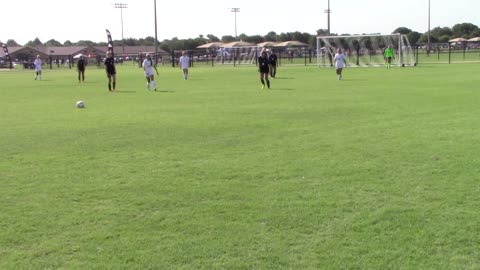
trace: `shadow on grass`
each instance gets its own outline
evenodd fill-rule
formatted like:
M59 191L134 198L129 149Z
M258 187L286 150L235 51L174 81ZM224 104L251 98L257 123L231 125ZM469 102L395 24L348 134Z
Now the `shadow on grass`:
M293 77L276 77L271 79L275 80L291 80L296 78Z
M157 92L164 93L173 93L176 91L172 90L157 90Z
M288 88L275 88L271 87L273 88L268 89L268 91L293 91L296 89Z
M128 94L135 93L138 91L124 90L116 90L115 93L123 93Z
M353 78L355 79L347 78L348 79L342 78L341 82L342 81L368 81L368 79L357 79Z

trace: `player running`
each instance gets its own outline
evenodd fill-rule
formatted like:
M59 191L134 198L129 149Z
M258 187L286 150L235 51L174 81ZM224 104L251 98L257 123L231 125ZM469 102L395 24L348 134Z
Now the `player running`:
M145 76L147 81L147 91L150 91L150 85L151 83L155 91L157 91L157 85L155 81L154 76L153 70L155 69L155 70L158 76L158 71L155 66L152 59L151 58L150 54L146 54L146 58L143 62L142 66L145 72Z
M276 77L277 63L278 60L277 55L276 55L274 50L272 50L270 55L269 56L270 71L270 75L273 79L274 78Z
M258 59L259 70L260 74L260 79L262 84L261 89L264 89L265 87L265 80L268 88L270 88L270 82L268 78L269 72L269 62L266 51L264 50L262 50L261 55Z
M107 52L107 56L104 63L107 77L108 79L108 87L109 91L116 91L116 75L115 60L111 52ZM112 86L112 82L113 84L113 89Z
M386 65L387 69L390 69L391 67L392 58L395 59L394 53L393 49L391 45L390 45L385 49L384 56L384 57L386 61Z

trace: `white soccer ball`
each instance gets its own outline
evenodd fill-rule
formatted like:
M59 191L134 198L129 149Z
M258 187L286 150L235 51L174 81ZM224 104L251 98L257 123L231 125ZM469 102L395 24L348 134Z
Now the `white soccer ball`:
M83 101L77 101L76 103L76 107L79 108L85 108L85 105Z

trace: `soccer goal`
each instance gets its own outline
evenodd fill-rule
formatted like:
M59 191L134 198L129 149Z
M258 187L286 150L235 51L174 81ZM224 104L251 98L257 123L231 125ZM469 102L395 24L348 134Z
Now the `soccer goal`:
M384 51L386 47L390 46L394 49L395 57L391 64L403 67L416 65L413 48L412 48L406 35L396 34L390 34L388 35L364 35L342 36L321 36L317 37L317 63L319 67L329 67L333 66L333 58L338 48L340 48L346 56L347 66L367 67L384 66L385 64Z

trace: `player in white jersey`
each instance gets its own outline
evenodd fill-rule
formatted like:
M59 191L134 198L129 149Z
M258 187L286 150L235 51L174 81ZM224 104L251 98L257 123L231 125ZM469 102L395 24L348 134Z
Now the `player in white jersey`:
M341 48L337 49L337 52L334 57L334 61L336 70L336 73L338 77L338 81L342 79L342 71L346 64L345 55L343 54Z
M147 80L147 90L150 91L150 85L151 83L155 91L157 91L157 85L154 78L154 70L153 72L154 68L158 76L158 72L151 58L150 54L146 54L146 58L143 62L142 66L145 72L145 76Z
M187 55L186 51L184 51L183 50L182 55L179 60L179 65L180 67L183 71L184 80L186 80L188 79L188 75L189 71L188 71L190 64L190 60L188 56Z
M36 73L35 80L39 79L40 81L42 78L42 62L40 58L40 55L37 55L36 59L34 61L35 71Z

